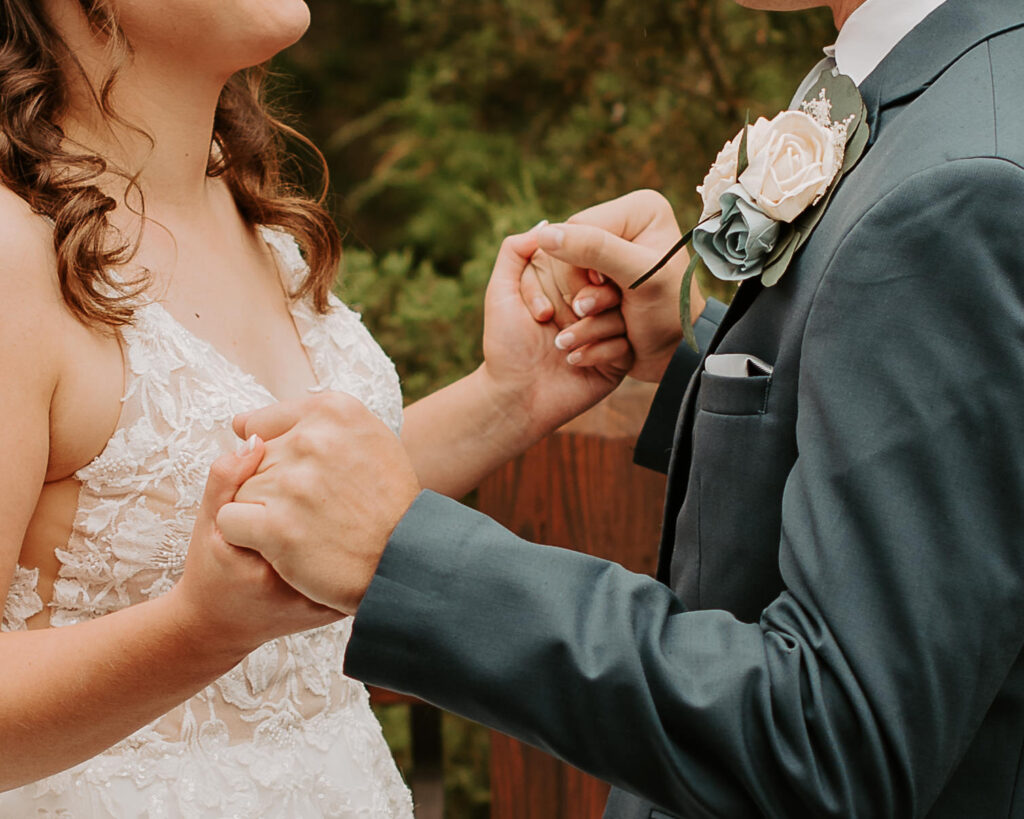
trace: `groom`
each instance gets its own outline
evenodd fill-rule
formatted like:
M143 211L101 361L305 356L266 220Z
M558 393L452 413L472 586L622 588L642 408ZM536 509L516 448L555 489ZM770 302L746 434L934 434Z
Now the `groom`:
M840 31L834 59L859 86L870 116L871 143L857 167L844 178L823 218L777 287L746 281L726 314L712 301L700 321L706 356L700 363L683 346L668 366L640 449L655 466L671 450L661 563L657 581L580 554L524 542L481 515L434 494L420 492L398 442L354 401L336 397L268 409L243 421L245 432L276 436L278 458L240 497L266 506L226 506L220 519L228 540L260 550L289 581L315 599L356 615L345 671L361 680L412 693L550 751L615 786L607 817L1003 817L1024 815L1024 204L1024 2L1014 0L830 0ZM626 284L645 270L652 249L625 227L667 217L657 199L641 195L604 206L590 223L545 229L539 243L548 253ZM635 306L645 293L627 290L622 313L638 350L658 350L649 330L674 304ZM746 0L750 6L790 9L823 4L812 0ZM749 370L722 368L731 353L758 360ZM637 366L659 367L643 352ZM377 464L353 475L352 463Z

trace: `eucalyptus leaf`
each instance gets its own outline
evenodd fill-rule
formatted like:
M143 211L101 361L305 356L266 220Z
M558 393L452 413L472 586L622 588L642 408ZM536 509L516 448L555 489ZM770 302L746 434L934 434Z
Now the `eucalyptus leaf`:
M680 304L682 323L684 334L684 340L695 352L699 352L698 345L695 337L693 324L690 315L690 299L691 283L697 267L701 259L694 249L691 254L691 259L683 278L680 299Z
M803 242L803 235L798 231L794 231L789 241L785 243L781 253L777 259L766 266L761 277L761 283L766 288L774 286L782 277L788 268L795 254Z
M852 116L861 117L864 110L864 103L859 91L850 77L842 74L834 74L831 69L826 69L819 77L805 97L803 102L809 102L818 98L823 90L831 103L831 118L833 122L843 121Z
M749 166L748 138L750 121L750 113L748 108L746 116L740 144L738 154L738 164L736 178L739 179Z
M777 241L771 253L768 257L765 263L766 268L770 266L782 256L786 251L788 245L792 240L794 232L792 224L783 226L783 232Z
M850 171L857 163L863 155L870 139L870 127L867 121L867 111L864 107L855 130L849 134L843 166L840 172L841 176Z

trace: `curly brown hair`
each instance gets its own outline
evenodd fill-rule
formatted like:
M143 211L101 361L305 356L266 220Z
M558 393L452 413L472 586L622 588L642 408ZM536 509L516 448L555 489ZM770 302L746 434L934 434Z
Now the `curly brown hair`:
M134 298L149 284L145 276L126 284L112 270L129 262L138 250L138 238L129 242L115 232L108 218L118 202L99 188L98 178L112 174L125 178L126 194L134 189L134 200L143 201L133 176L112 166L100 155L69 151L60 123L69 103L63 58L72 55L46 17L38 0L0 0L0 182L53 222L59 282L65 302L75 315L88 324L115 328L132 322ZM325 312L341 253L341 235L324 205L328 180L326 162L314 145L275 115L266 100L267 66L259 66L239 72L226 84L218 101L207 176L223 178L247 224L280 227L296 237L311 270L294 297L311 296L318 311ZM93 92L97 106L105 117L131 127L112 107L110 99L119 67L131 56L131 47L118 26L113 10L102 0L78 0L95 31L106 38L114 59L110 72ZM324 186L317 199L307 194L286 160L288 139L300 142L319 160Z

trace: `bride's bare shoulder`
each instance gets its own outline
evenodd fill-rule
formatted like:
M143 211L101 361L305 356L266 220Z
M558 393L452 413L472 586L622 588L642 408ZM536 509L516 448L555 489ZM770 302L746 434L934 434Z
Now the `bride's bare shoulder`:
M52 230L45 218L34 212L26 202L6 187L0 184L0 287L6 297L0 301L0 310L7 317L20 311L41 309L48 303L55 308L59 302L59 289L56 278L56 260L53 248ZM58 302L53 301L56 294Z
M65 477L89 461L103 446L117 420L123 377L120 347L114 334L82 323L66 305L59 284L51 224L16 195L0 186L0 377L0 383L13 386L11 402L0 401L0 427L13 421L24 424L42 415L49 434L49 463L47 481Z

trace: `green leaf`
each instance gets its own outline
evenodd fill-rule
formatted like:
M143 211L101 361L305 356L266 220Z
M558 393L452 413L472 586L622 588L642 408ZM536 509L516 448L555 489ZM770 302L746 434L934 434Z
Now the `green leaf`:
M848 134L848 138L843 166L840 172L840 176L845 174L852 170L864 153L870 138L870 127L867 121L867 111L862 102L862 110L854 130ZM837 180L834 184L839 184Z
M778 256L765 267L761 277L761 282L765 288L775 286L788 268L795 254L802 242L802 236L799 231L795 231L782 248Z
M749 166L748 143L748 138L750 119L750 114L749 109L747 111L738 154L737 179L742 175Z
M825 69L804 98L804 102L809 102L818 98L823 89L831 104L831 118L833 122L842 121L851 116L861 117L864 110L863 100L858 89L850 77L842 74L833 75L832 69Z
M692 280L697 267L701 260L699 254L694 251L689 264L683 278L680 299L682 323L684 334L684 340L694 351L699 352L690 313L690 293Z
M792 224L779 223L782 232L766 262L766 268L771 265L785 252L788 245L793 238L794 230Z

